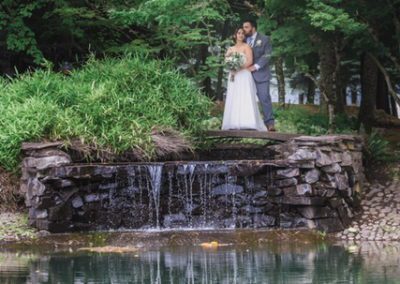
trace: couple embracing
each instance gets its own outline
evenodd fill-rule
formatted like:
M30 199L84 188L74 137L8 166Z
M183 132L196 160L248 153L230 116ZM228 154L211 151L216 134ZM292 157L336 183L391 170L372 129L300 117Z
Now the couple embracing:
M231 67L227 89L222 128L223 130L238 129L251 129L259 131L275 131L271 97L269 91L269 84L271 76L269 64L269 59L271 55L271 45L268 37L257 32L257 26L254 21L249 20L244 22L242 27L238 28L235 32L233 36L235 44L229 48L225 56L227 62L239 62L236 67ZM260 102L263 114L262 119L258 106L258 101Z

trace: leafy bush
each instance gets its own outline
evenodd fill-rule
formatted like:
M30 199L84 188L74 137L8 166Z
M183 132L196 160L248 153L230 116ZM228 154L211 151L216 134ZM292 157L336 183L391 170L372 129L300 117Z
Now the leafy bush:
M207 119L211 104L208 98L202 95L192 82L174 70L169 62L148 59L130 55L119 59L91 60L81 69L73 71L69 77L43 69L30 74L23 74L8 82L0 81L0 165L8 170L15 169L19 162L18 157L21 142L46 139L60 139L67 140L79 137L85 144L92 145L119 153L130 150L138 150L147 158L154 157L155 151L151 133L154 128L162 129L174 129L186 136L198 135L203 120Z
M364 158L368 165L373 165L378 163L393 162L399 160L399 155L392 150L390 146L390 142L384 139L377 131L373 131L366 139L366 144L364 150Z

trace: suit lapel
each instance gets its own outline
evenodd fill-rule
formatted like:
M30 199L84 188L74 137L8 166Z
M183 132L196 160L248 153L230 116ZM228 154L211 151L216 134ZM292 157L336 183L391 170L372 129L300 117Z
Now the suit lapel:
M260 35L261 34L257 33L256 38L255 37L253 44L253 48L252 46L253 49L257 47L257 44L256 44L259 39Z

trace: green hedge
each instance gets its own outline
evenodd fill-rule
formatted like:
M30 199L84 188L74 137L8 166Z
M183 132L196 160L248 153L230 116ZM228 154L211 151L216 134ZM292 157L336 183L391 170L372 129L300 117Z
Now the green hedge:
M207 119L211 103L190 80L179 74L169 62L149 59L129 55L119 59L89 60L86 65L67 76L50 71L39 70L29 74L23 74L11 80L0 79L0 165L9 171L15 169L20 162L18 158L22 141L53 140L78 138L82 139L88 144L113 150L118 153L133 149L138 149L149 157L154 156L154 144L151 138L151 131L155 126L161 129L174 129L187 136L196 136L199 132L203 120Z

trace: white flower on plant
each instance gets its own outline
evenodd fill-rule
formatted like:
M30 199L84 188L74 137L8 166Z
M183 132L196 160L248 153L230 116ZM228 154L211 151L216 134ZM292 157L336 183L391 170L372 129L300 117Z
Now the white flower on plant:
M216 45L214 46L208 46L208 52L214 55L219 55L221 51L221 46Z
M189 64L194 65L197 63L197 59L195 58L191 58L188 60Z

